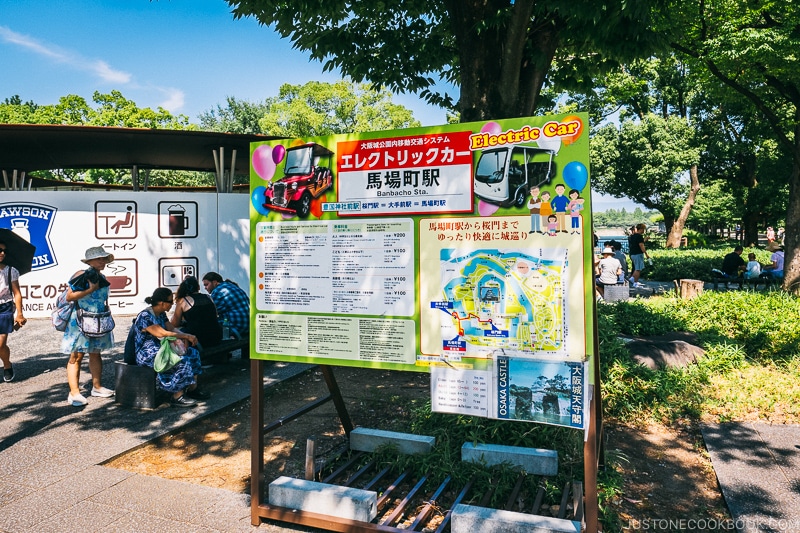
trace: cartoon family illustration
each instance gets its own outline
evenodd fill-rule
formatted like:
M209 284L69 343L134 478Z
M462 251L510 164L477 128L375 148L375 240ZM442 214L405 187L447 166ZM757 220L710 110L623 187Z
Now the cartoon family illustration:
M570 190L567 196L563 195L566 189L565 184L556 184L555 189L555 196L551 198L550 191L541 191L537 185L530 188L530 198L527 205L530 211L531 219L531 229L529 233L537 233L555 236L560 232L580 235L582 230L581 219L581 213L583 209L585 200L580 196L580 192L576 189ZM571 228L568 233L566 226L566 220L568 212L571 220Z

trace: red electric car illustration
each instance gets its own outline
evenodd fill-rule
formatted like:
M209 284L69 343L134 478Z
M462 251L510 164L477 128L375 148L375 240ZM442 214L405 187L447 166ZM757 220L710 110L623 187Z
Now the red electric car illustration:
M333 174L331 168L334 152L323 146L315 143L308 143L286 149L284 168L284 176L276 182L272 182L266 189L264 207L273 210L295 214L302 219L309 216L312 200L333 186Z

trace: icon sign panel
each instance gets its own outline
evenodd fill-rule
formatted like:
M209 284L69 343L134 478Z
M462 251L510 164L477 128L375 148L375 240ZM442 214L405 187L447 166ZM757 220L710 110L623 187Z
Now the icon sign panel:
M160 286L170 288L176 290L186 276L198 276L199 262L196 257L167 257L159 259L159 268Z
M138 215L136 202L126 201L99 201L95 203L95 236L99 239L134 239L137 237L138 225Z
M198 205L196 202L174 201L176 202L159 202L158 206L159 216L159 237L175 239L195 238L198 234Z

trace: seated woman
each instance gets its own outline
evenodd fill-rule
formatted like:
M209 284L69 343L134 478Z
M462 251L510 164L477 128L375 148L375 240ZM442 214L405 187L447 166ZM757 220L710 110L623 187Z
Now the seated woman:
M155 290L152 296L144 299L150 306L138 314L133 323L135 352L137 365L153 367L155 358L161 346L161 338L171 336L184 340L189 345L178 363L168 370L156 374L156 383L159 389L172 393L171 404L182 407L193 407L198 399L206 399L210 396L197 388L197 376L202 372L199 353L193 346L197 344L197 338L192 334L176 331L168 319L166 313L173 304L173 295L171 290L163 287Z
M220 344L222 337L222 328L218 320L216 307L210 296L200 293L200 284L194 276L187 276L178 288L175 305L175 311L170 321L173 327L197 337L201 348L208 348Z

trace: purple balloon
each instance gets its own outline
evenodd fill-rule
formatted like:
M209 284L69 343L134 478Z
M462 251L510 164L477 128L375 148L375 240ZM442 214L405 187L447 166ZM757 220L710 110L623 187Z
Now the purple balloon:
M273 160L276 165L280 164L284 158L286 151L285 147L280 144L273 147L272 156Z
M269 180L275 175L276 165L273 159L273 148L267 145L259 145L254 151L252 157L252 166L258 176L264 180Z

